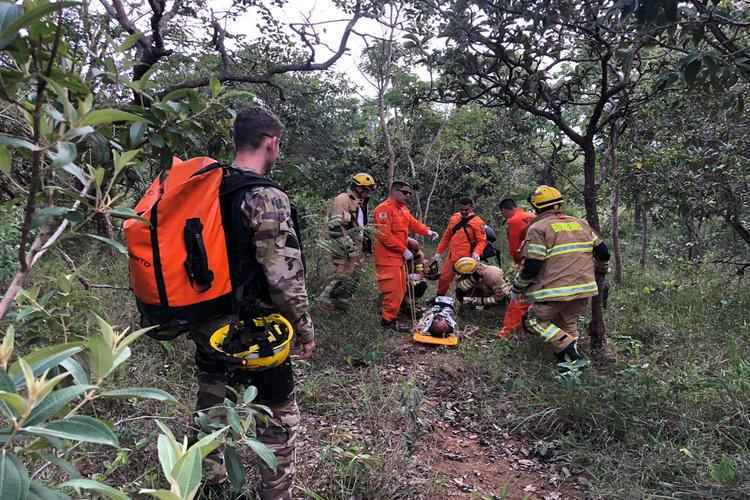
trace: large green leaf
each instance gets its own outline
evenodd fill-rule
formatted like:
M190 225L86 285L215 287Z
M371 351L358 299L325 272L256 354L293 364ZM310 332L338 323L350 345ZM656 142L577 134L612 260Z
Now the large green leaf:
M32 481L30 484L30 489L28 495L28 500L70 500L69 496L61 492L53 490L42 483L38 481Z
M226 446L224 450L224 460L230 482L232 487L232 492L239 493L244 485L245 481L245 471L239 453L234 447Z
M181 498L174 493L170 491L166 490L157 490L143 489L138 492L142 494L147 494L152 496L160 500L181 500Z
M6 403L13 411L16 418L22 415L26 408L26 400L21 396L17 394L8 392L0 391L0 400Z
M0 134L0 145L5 145L14 147L27 149L31 151L40 151L42 148L24 139L9 135L5 134Z
M18 458L7 450L4 449L0 451L0 493L2 493L2 500L26 500L30 486L28 474L24 466L18 459Z
M83 349L80 343L74 342L65 344L58 344L38 349L24 357L25 362L30 365L35 376L39 376L47 370L57 366L62 362ZM9 369L9 374L18 391L23 390L26 386L20 364L17 360Z
M143 143L146 130L146 123L142 121L136 122L131 125L129 131L130 143L132 147L138 147Z
M112 348L103 337L99 336L89 337L88 344L88 362L92 377L97 381L105 377L112 369L114 360Z
M73 385L53 392L49 394L39 403L32 410L26 424L32 426L42 424L46 419L54 416L74 399L83 393L92 389L96 386L88 385Z
M199 448L193 447L178 461L173 470L174 478L179 488L180 493L183 498L192 498L192 493L200 487L202 476L202 460Z
M12 162L11 155L6 145L0 145L0 172L4 173L7 175L11 173Z
M160 434L157 441L158 458L165 477L168 481L172 482L172 472L179 456L179 451L176 444L168 435Z
M139 387L130 387L128 388L116 389L102 393L101 396L106 397L134 397L144 399L152 399L160 401L170 401L175 402L176 400L172 395L160 389Z
M264 444L257 440L252 438L248 438L247 442L249 446L262 461L270 468L275 472L277 471L278 461L272 450Z
M115 109L101 109L92 111L84 117L80 124L82 126L88 125L95 126L123 121L128 122L139 122L144 120L144 117L127 112Z
M17 392L14 384L12 379L8 375L6 371L0 368L0 391L11 392Z
M27 26L49 14L63 8L78 5L80 2L66 1L61 2L47 3L42 3L38 6L31 9L23 15L16 18L11 23L4 27L2 33L0 33L0 50L2 50L14 41L19 30Z
M59 364L70 373L74 381L78 384L84 385L89 384L89 380L88 375L85 370L76 359L71 357Z
M127 250L125 246L121 243L115 240L97 235L89 233L85 233L85 236L87 236L105 243L111 246L123 255L127 255Z
M21 428L23 432L44 437L49 437L94 443L107 445L115 447L119 447L119 442L117 436L102 422L92 417L76 415L63 420L53 421L41 426L34 426Z
M74 479L61 484L60 487L70 487L78 489L89 490L94 491L113 500L129 500L130 497L122 492L110 486L93 480L85 479Z

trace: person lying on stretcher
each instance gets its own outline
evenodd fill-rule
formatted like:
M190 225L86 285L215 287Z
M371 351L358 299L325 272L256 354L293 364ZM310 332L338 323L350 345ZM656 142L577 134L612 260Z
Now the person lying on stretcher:
M417 326L417 331L423 334L443 338L455 333L457 327L457 323L454 317L455 312L454 307L454 299L447 296L437 296L433 302L433 306L424 313Z

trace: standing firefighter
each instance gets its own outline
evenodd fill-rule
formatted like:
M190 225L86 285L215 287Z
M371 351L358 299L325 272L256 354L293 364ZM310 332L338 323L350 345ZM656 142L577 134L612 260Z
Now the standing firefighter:
M315 348L313 323L308 313L308 301L300 241L289 199L282 189L265 178L279 153L279 142L284 129L277 117L261 108L256 107L240 112L234 122L234 139L236 154L233 167L249 179L261 179L262 185L237 192L227 204L232 230L244 234L246 240L237 258L244 273L243 284L235 293L239 303L239 319L248 324L259 316L270 317L274 313L281 313L293 327L302 348L304 358L310 358ZM276 473L261 462L260 497L265 500L278 499L291 499L295 467L295 442L300 415L294 395L294 379L289 356L276 366L260 370L230 369L232 365L211 344L213 331L232 320L224 317L191 326L191 335L196 344L196 356L198 383L197 410L203 410L223 404L225 398L232 398L228 385L254 385L258 390L258 401L273 409L274 419L258 426L259 439L273 451L279 461Z
M375 208L373 216L376 228L376 237L374 249L377 282L382 297L381 326L396 331L408 331L408 326L398 324L397 319L401 305L407 293L407 273L406 264L414 259L414 253L408 247L408 236L410 232L430 236L434 241L439 235L414 218L406 205L406 201L412 192L410 184L402 181L394 181L390 188L389 197Z
M351 177L351 186L349 190L336 196L328 209L327 218L328 237L334 270L334 276L321 294L321 303L330 308L345 310L349 309L349 300L356 290L359 280L359 274L363 261L363 252L369 249L369 237L366 233L367 217L367 202L376 185L372 176L366 173L357 173Z
M454 277L454 265L461 257L471 257L478 261L483 253L487 244L487 238L484 221L475 214L473 200L465 198L460 201L460 211L451 216L446 229L438 246L434 259L439 262L443 259L443 254L447 252L447 257L443 265L437 288L437 296L447 295Z
M577 320L584 313L590 297L598 295L598 289L595 277L595 260L605 262L609 260L609 250L584 220L563 214L560 210L563 198L560 192L553 187L543 185L536 188L529 200L538 215L535 221L528 229L522 252L524 259L521 269L513 284L512 291L513 296L521 295L532 304L523 321L525 330L551 344L559 363L572 362L583 358L577 348L578 331ZM570 370L561 364L558 369L564 374Z
M500 213L506 222L506 233L509 252L515 266L519 267L522 261L521 246L526 237L528 228L534 220L536 216L517 207L516 202L510 198L506 198L501 201L499 205ZM528 309L529 305L514 299L509 303L504 315L503 324L498 336L501 338L508 338L514 330L521 326L521 319Z

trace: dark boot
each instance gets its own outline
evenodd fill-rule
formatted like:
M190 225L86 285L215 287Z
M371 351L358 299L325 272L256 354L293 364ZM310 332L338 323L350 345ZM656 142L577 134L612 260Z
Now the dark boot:
M570 344L562 351L555 354L558 364L558 370L560 374L567 374L571 369L563 365L563 363L575 363L579 361L586 361L586 358L577 350L577 341L575 341Z
M392 320L388 321L384 319L381 319L381 326L385 329L400 333L407 333L411 331L411 326L402 321Z

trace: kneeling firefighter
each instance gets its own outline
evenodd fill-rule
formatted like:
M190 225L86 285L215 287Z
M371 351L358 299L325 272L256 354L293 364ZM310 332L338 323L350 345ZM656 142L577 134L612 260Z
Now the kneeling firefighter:
M196 410L221 414L225 399L235 399L231 385L253 385L258 389L257 402L270 407L274 419L256 419L258 439L273 451L279 464L275 471L260 462L261 481L258 490L261 500L291 500L295 470L295 443L300 416L294 393L294 377L289 353L293 337L301 343L303 359L311 357L315 348L313 324L309 312L299 227L294 209L282 188L266 177L278 155L283 126L273 114L257 106L238 113L234 123L235 160L232 167L223 167L210 158L197 158L184 162L175 162L164 183L158 178L135 209L152 224L134 218L126 222L125 232L130 256L131 285L146 323L187 328L195 344L198 385ZM215 476L206 479L216 483L226 476L218 456L208 455Z
M510 286L506 281L502 270L498 267L478 262L474 258L465 257L458 260L454 265L454 270L458 277L456 284L456 297L462 305L473 306L492 306L501 304L506 301L510 294Z
M577 322L589 303L589 298L598 294L595 272L595 262L607 262L610 257L607 247L585 220L563 214L560 210L563 200L562 194L556 188L543 185L536 188L528 200L538 215L529 227L522 247L523 264L512 285L512 295L532 303L522 322L527 332L540 337L552 346L559 363L574 362L583 358L577 348L578 331ZM570 370L561 364L558 369L564 374Z

